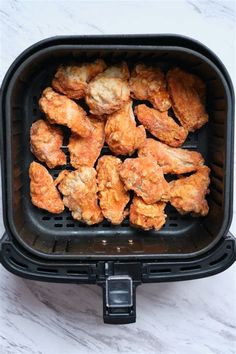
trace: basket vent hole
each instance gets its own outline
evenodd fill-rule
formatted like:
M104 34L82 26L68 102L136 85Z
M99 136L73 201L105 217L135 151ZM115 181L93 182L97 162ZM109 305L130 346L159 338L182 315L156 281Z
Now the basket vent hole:
M226 248L229 250L232 248L231 245L227 245Z
M47 216L43 216L42 219L42 220L46 221L51 220L51 217Z
M179 225L176 223L170 223L169 226L172 227L177 227Z
M66 227L74 227L76 225L73 223L70 223L66 224Z
M36 116L37 114L37 109L35 107L33 110L33 115Z
M54 217L54 220L60 220L64 219L60 216L56 216L58 217Z
M35 96L33 96L33 103L36 104L37 104L37 97Z
M54 224L55 227L59 227L58 228L63 226L63 224L59 223Z
M224 253L221 257L209 263L210 266L212 266L222 262L227 258L228 254L226 253Z
M21 268L26 269L28 268L28 265L25 264L20 262L14 258L13 257L9 257L10 261L16 265Z
M66 220L73 220L73 217L72 216L68 216L67 215Z

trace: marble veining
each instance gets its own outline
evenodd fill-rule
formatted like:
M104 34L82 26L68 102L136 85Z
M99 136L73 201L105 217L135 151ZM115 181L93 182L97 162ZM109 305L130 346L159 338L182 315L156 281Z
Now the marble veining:
M106 353L215 354L236 354L236 265L222 273L209 278L184 282L141 285L137 290L137 320L135 324L119 326L104 325L102 319L102 290L96 286L42 283L19 278L8 272L0 265L0 354L63 354ZM198 0L180 1L86 1L40 1L2 0L0 4L0 82L14 59L27 47L40 40L55 35L86 34L139 33L178 33L196 38L211 48L225 64L235 85L235 1ZM0 207L0 236L4 231L2 216L2 210ZM235 212L230 232L236 234Z

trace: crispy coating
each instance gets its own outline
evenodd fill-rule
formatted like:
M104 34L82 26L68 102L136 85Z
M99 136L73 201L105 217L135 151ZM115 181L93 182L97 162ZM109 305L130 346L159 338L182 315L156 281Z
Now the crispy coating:
M194 216L204 216L208 214L209 209L208 204L205 198L209 191L208 187L210 183L210 179L209 176L210 170L207 166L203 166L195 173L188 177L184 177L179 179L175 181L170 182L170 202L178 211L181 214L191 213Z
M98 75L89 83L88 87L88 91L86 97L86 103L88 104L91 113L97 115L110 114L118 110L129 100L130 93L129 84L128 86L129 72L128 68L127 63L123 62L119 65L113 66L108 67L104 72Z
M169 186L167 182L164 177L162 169L158 166L154 160L148 157L139 157L137 158L130 158L126 159L120 168L120 176L124 183L127 190L133 190L138 196L142 197L144 201L148 204L152 204L160 200L164 201L168 200Z
M170 69L167 75L168 87L174 112L183 127L184 127L189 131L193 132L203 126L208 120L208 115L205 109L205 93L206 89L205 84L200 78L195 75L188 73L184 71L179 68Z
M74 168L78 168L80 166L84 166L93 167L96 161L99 156L104 143L105 137L105 122L101 120L96 119L96 117L89 116L93 128L91 136L87 137L81 137L76 134L72 134L69 141L68 147L70 154L70 160L71 164Z
M116 154L119 155L133 154L136 149L142 146L146 138L145 128L141 125L137 127L136 124L131 101L129 101L118 111L108 116L107 122L105 127L106 141L111 151Z
M92 79L98 74L102 72L106 69L106 64L101 58L91 63L83 63L79 65L65 66L61 65L58 69L53 79L52 83L52 87L57 91L63 94L72 99L79 99L85 96L87 91L88 83Z
M37 207L48 211L52 213L57 214L61 213L64 209L64 205L62 201L59 193L54 184L53 179L45 167L40 164L36 162L32 162L29 169L30 185L30 190L31 200L33 204Z
M97 167L98 191L98 195L100 202L100 206L104 217L108 219L112 224L120 224L123 220L128 214L128 212L125 208L130 199L129 194L125 189L123 183L120 178L119 173L119 169L123 162L120 159L113 156L102 156L98 161Z
M72 132L73 132L83 137L87 137L91 134L92 130L92 126L87 116L85 111L72 100L63 95L56 93L52 88L48 87L43 92L39 102L40 109L45 113L50 123L54 123L64 125L70 128Z
M84 166L74 171L65 173L66 172L62 171L62 179L60 174L56 183L60 182L59 183L58 187L60 191L63 195L63 199L64 205L70 209L72 213L72 217L77 220L81 221L89 225L95 224L101 222L103 218L101 211L98 205L97 198L96 170L93 168Z
M164 174L182 174L192 172L198 169L204 164L204 160L201 154L198 152L188 150L179 148L174 148L153 139L147 139L143 146L139 149L138 156L143 157L150 157L154 159L162 169Z
M142 228L145 230L155 229L156 230L160 230L161 228L165 223L167 215L166 215L164 211L166 204L165 202L159 202L152 204L146 204L141 197L134 196L132 203L130 207L130 222L132 226Z
M173 147L178 147L182 145L186 139L189 132L184 128L180 126L176 123L172 117L168 116L168 112L161 112L152 108L150 108L144 104L136 106L135 113L138 119L150 133L156 137L163 142Z
M166 81L165 76L161 69L153 66L147 66L143 64L137 64L131 74L131 78L129 82L132 97L136 99L143 100L147 100L152 103L153 107L161 111L167 111L171 106L171 104L168 91L167 92Z
M30 131L30 137L31 151L37 158L40 162L45 162L48 167L51 168L62 165L66 164L66 156L62 150L60 149L62 145L63 141L63 135L62 130L58 127L51 125L46 121L40 119L32 124Z

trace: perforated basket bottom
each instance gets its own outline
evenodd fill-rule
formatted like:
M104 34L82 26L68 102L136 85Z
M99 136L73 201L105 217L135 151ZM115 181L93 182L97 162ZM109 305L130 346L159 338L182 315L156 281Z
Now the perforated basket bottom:
M123 224L116 226L112 225L105 219L101 224L89 226L73 219L69 210L67 209L59 215L53 215L45 211L38 209L31 205L29 198L29 190L26 184L26 194L27 208L30 208L35 222L40 224L40 228L43 228L54 235L61 236L70 235L73 231L73 235L86 236L91 229L96 230L96 235L100 235L107 236L116 234L132 236L134 232L140 232L136 229L130 227L128 218L121 223ZM30 107L28 114L26 134L28 135L27 139L29 139L29 130L32 122L43 116L38 107L38 101L44 88L50 85L51 79L55 70L55 66L54 66L44 71L41 71L40 73L32 82L29 89L28 101L27 103ZM174 209L169 204L166 209L167 217L166 223L163 227L161 232L168 233L173 233L180 230L188 228L190 224L196 222L196 219L193 219L190 215L182 216ZM193 134L190 133L183 147L187 149L198 151L204 154L206 148L206 144L204 144L206 133L206 129L205 127ZM67 156L67 165L60 168L54 169L49 171L54 178L56 178L62 169L73 169L69 163L69 153L67 147L69 132L68 128L64 128L64 141L63 150ZM100 155L106 155L111 153L108 147L104 146ZM26 154L29 159L29 163L35 158L30 152L28 146L27 149ZM145 233L148 235L158 234L159 233L153 230ZM28 174L27 165L25 171ZM149 132L147 136L152 137ZM139 103L137 100L134 105ZM38 84L42 82L46 84ZM174 115L171 111L170 114ZM120 158L125 159L125 157Z

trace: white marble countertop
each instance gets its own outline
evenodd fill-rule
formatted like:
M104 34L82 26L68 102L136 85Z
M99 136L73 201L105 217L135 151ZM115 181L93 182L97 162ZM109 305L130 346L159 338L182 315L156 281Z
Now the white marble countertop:
M174 283L152 284L141 286L137 289L137 320L135 324L119 326L104 325L102 319L102 301L101 290L95 286L84 286L40 283L19 278L11 274L0 265L0 354L34 354L127 353L202 354L236 354L236 264L221 274L206 279ZM26 48L41 39L56 35L85 34L141 33L175 33L187 35L199 40L208 46L222 59L235 84L236 80L235 65L235 1L215 1L211 0L187 1L114 1L95 2L63 1L37 1L1 0L0 5L0 83L11 62ZM232 233L236 235L236 219L234 217L231 228ZM0 236L4 229L0 209Z

